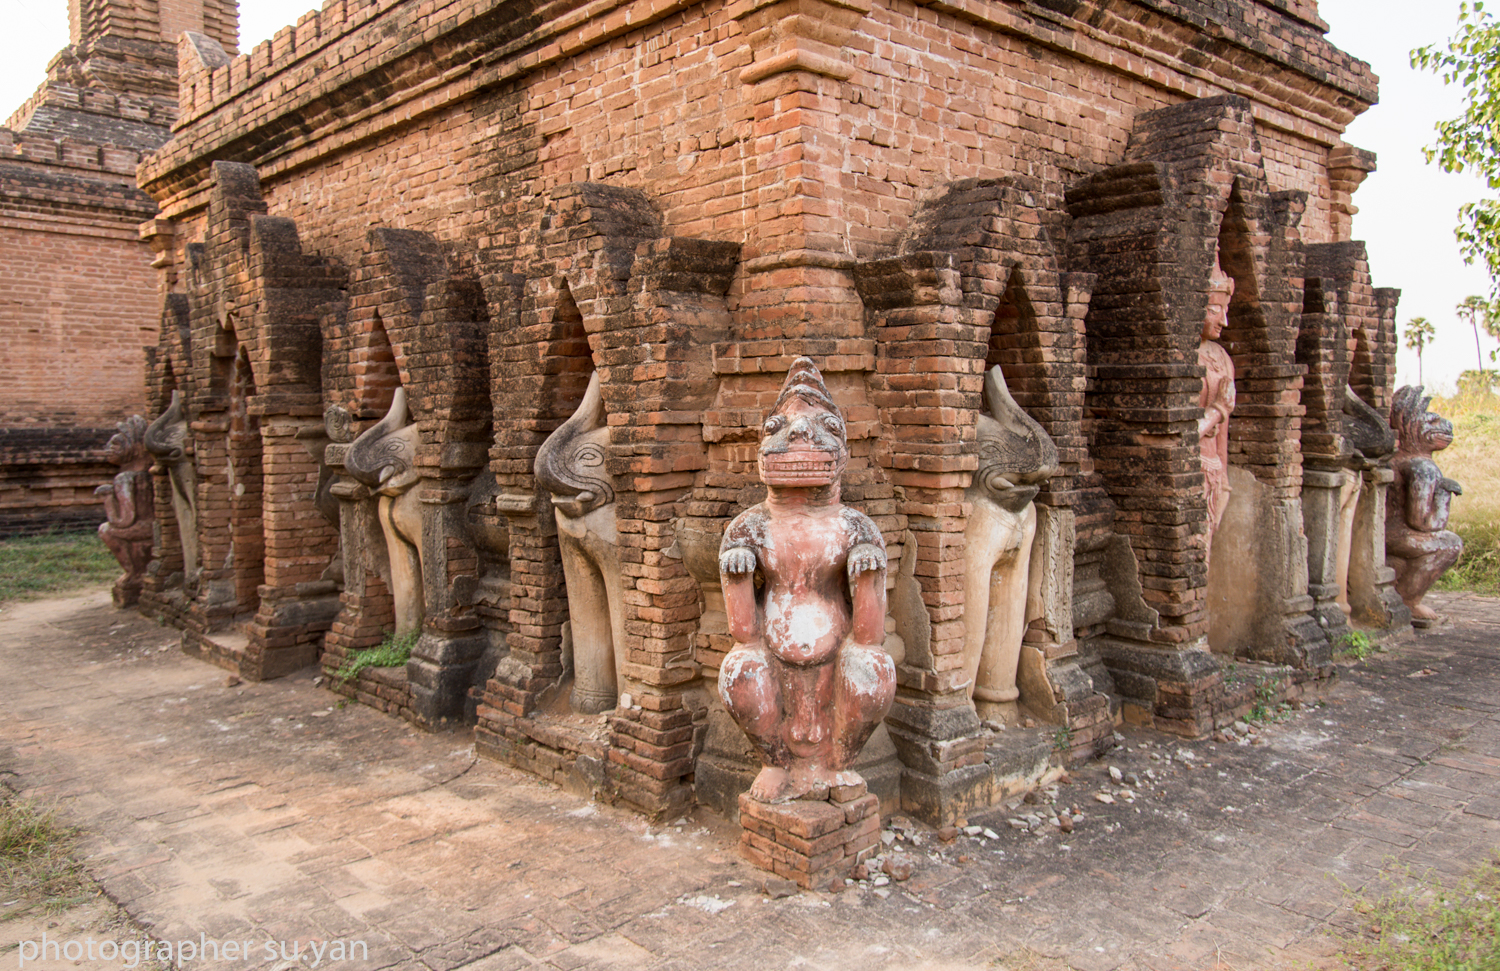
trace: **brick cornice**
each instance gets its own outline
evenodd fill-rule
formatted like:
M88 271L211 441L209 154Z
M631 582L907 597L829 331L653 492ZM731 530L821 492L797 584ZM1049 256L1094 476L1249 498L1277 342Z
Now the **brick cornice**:
M205 206L210 159L230 159L254 165L267 181L421 120L481 93L699 4L686 0L559 0L553 4L518 0L456 0L418 5L387 1L358 8L339 4L315 13L224 67L181 79L181 115L174 138L139 168L139 182L174 219ZM1116 3L1052 0L918 0L921 4L1163 88L1186 99L1232 92L1250 100L1259 123L1331 145L1350 121L1376 99L1376 80L1367 65L1337 50L1281 2L1246 0L1210 5L1202 0L1128 0Z
M1285 3L1262 0L1210 4L1201 0L1129 0L1120 4L1099 0L912 0L918 4L1025 39L1049 49L1140 80L1189 99L1231 93L1251 101L1258 123L1332 146L1349 123L1378 99L1378 80L1367 64L1337 49L1316 30L1284 12Z

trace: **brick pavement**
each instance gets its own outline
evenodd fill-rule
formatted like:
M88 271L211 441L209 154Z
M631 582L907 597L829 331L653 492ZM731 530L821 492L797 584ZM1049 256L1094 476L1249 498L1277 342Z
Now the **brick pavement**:
M914 878L888 887L770 899L758 889L759 874L735 858L735 829L701 810L679 824L653 825L474 758L467 734L426 735L312 685L312 670L277 682L226 687L223 672L178 653L175 634L108 606L106 593L0 610L0 777L31 797L57 801L67 819L86 829L86 864L110 895L161 940L251 940L255 960L189 961L191 969L289 967L290 961L264 962L263 943L308 942L364 940L368 959L323 963L336 971L546 968L979 968L1026 964L1095 970L1306 966L1332 953L1332 935L1352 926L1346 890L1373 887L1397 864L1454 877L1500 847L1500 600L1455 594L1433 598L1458 622L1345 670L1325 700L1243 742L1190 744L1134 731L1107 761L1076 769L1058 796L1087 814L1072 835L1014 832L1004 811L971 820L999 833L945 845L919 832ZM1143 777L1132 803L1107 776L1108 765ZM15 967L16 951L0 949L0 966ZM1118 797L1112 806L1093 799L1102 790Z

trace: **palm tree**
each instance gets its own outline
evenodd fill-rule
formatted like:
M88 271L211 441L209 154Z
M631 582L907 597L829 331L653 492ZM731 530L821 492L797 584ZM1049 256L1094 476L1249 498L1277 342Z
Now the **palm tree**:
M1484 379L1483 356L1480 344L1479 333L1480 318L1483 317L1487 327L1491 316L1489 303L1482 296L1472 295L1465 298L1455 309L1456 313L1467 321L1474 330L1481 383Z
M1417 355L1419 368L1419 384L1424 385L1422 365L1422 358L1424 347L1431 343L1435 335L1435 327L1427 318L1419 316L1412 319L1405 325L1405 344L1407 348L1414 351Z

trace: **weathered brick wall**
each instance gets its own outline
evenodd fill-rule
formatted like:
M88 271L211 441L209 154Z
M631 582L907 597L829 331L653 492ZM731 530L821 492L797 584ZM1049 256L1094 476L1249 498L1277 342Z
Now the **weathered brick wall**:
M1303 239L1329 241L1327 154L1358 101L1373 99L1374 79L1365 65L1330 47L1316 32L1289 22L1269 31L1270 8L1255 6L1237 25L1231 15L1192 3L1131 4L1085 27L1085 3L1074 17L1001 5L971 10L959 5L877 4L845 41L850 77L832 96L804 99L791 90L758 106L755 86L735 82L755 57L729 7L711 1L630 31L606 15L584 27L568 17L538 25L523 5L464 0L426 6L360 4L339 0L222 68L185 79L179 137L142 172L156 194L174 194L173 215L190 215L201 202L206 157L226 150L258 167L270 201L333 255L350 261L373 218L454 240L484 235L486 215L473 201L495 191L494 145L520 135L495 103L520 95L529 156L525 169L500 172L511 208L556 185L589 180L648 189L672 234L746 240L746 259L777 248L778 229L764 207L792 189L748 160L774 147L794 104L828 112L826 150L839 177L792 215L820 214L822 234L861 258L888 254L924 193L955 179L1025 174L1059 185L1119 160L1136 113L1194 97L1234 92L1250 96L1279 188L1308 191ZM1218 78L1186 60L1183 50L1207 19L1225 22ZM446 82L441 71L479 53L491 48L480 70ZM427 44L421 32L468 21L470 32ZM291 137L277 119L299 119Z
M110 481L119 468L103 460L103 450L114 428L84 428L21 427L0 429L0 536L40 533L55 529L94 529L104 518L102 503L94 493L96 487Z
M7 364L0 372L0 427L109 427L126 416L147 410L142 376L143 348L154 342L160 300L148 250L118 225L84 217L68 225L44 227L0 216L0 265L5 266L6 298L0 308L0 356Z
M103 459L102 448L119 420L146 411L142 348L154 342L160 297L150 251L137 239L136 224L156 211L154 203L129 182L137 152L0 132L0 262L5 282L5 299L0 304L0 353L7 365L0 373L0 433L5 436L4 482L0 484L0 534L97 524L105 515L92 490L110 479L116 470Z

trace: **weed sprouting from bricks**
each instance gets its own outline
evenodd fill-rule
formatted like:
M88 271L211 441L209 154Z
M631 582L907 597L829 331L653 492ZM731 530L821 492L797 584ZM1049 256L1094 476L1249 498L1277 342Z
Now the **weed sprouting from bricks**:
M408 661L420 635L420 631L412 631L402 635L389 635L377 647L355 652L338 670L337 675L341 682L346 684L355 678L364 669L372 667L399 667Z
M1363 660L1378 650L1378 647L1369 635L1361 631L1350 631L1342 636L1335 645L1335 649L1338 656L1351 658L1355 660Z

